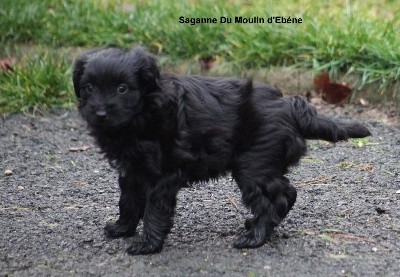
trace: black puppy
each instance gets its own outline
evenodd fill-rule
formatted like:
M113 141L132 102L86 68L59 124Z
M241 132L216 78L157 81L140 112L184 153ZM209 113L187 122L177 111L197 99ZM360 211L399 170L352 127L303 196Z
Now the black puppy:
M142 242L136 242L127 250L131 254L148 254L160 251L164 241L172 226L177 193L182 187L193 182L207 180L231 172L242 192L243 202L251 211L254 216L245 223L247 232L236 239L234 246L238 248L250 248L262 245L282 219L286 216L296 200L296 191L285 176L289 166L297 163L306 150L306 139L321 139L333 142L370 135L369 130L357 123L338 123L318 114L302 97L283 97L280 92L264 84L244 80L160 74L154 57L141 48L136 48L130 51L112 48L103 50L96 50L85 53L76 61L73 73L73 82L81 114L88 123L91 133L112 165L118 170L121 193L119 204L120 215L118 221L106 224L105 231L111 237L134 236L139 220L143 219L144 228Z

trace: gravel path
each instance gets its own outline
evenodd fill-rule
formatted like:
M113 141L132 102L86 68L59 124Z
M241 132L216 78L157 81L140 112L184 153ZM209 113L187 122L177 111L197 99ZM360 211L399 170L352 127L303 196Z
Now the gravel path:
M343 142L336 145L317 141L309 141L309 155L288 175L298 190L298 199L293 209L267 245L257 249L239 251L231 247L234 237L244 231L243 222L248 214L241 204L239 192L231 178L222 178L215 182L195 185L180 192L174 227L161 254L132 257L124 253L133 238L108 240L103 234L104 222L117 218L118 189L115 175L94 145L76 111L58 110L45 117L32 118L20 114L3 117L0 122L0 275L30 276L101 275L136 276L374 276L394 276L400 272L400 130L377 122L367 122L374 135L365 143Z

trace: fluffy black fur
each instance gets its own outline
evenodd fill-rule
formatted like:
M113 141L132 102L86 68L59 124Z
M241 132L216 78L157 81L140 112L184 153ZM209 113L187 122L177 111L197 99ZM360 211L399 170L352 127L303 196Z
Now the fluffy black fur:
M120 215L118 221L106 224L105 231L109 237L133 236L141 218L144 225L142 241L133 243L127 251L131 254L148 254L160 251L164 241L172 226L177 193L183 187L192 182L208 180L231 172L242 192L243 202L251 211L254 217L245 222L247 231L236 239L234 246L238 248L248 248L261 246L290 210L296 199L296 191L285 176L288 167L297 163L306 150L306 139L322 139L334 142L354 137L370 136L369 130L357 123L343 123L335 122L321 115L301 97L283 97L279 91L264 84L236 79L214 78L195 76L177 76L160 73L154 57L141 48L135 48L130 51L113 48L87 52L77 59L73 73L73 82L81 114L88 124L92 134L112 165L118 170L121 193L119 204Z

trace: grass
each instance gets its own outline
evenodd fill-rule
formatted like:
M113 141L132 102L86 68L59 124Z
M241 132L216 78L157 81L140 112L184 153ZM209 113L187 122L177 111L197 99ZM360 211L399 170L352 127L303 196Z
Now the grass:
M43 50L35 49L38 51L28 57L24 56L18 65L16 65L13 72L0 74L0 90L1 94L0 103L0 112L15 111L20 111L25 112L32 109L41 111L54 107L69 107L74 101L72 93L72 86L68 80L71 78L70 62L63 58L60 58L60 54L52 52L48 50Z
M375 1L371 0L361 1L332 0L328 1L295 0L280 2L269 0L227 0L147 1L143 0L133 1L111 0L106 1L84 0L61 1L57 0L28 1L1 0L0 5L0 57L16 56L18 61L14 73L0 75L0 112L69 105L73 99L69 68L77 47L86 48L97 46L114 46L129 47L135 44L143 44L154 52L167 56L169 61L196 60L202 57L213 55L230 65L227 75L232 70L241 71L256 70L271 66L294 66L301 69L310 69L314 72L328 71L335 76L343 74L356 76L353 87L361 89L371 84L375 85L378 98L397 101L400 96L395 85L400 77L400 6L397 0ZM259 16L265 18L279 15L303 18L303 24L204 24L192 25L179 23L179 16L192 17L232 17L241 15L247 17ZM33 55L20 50L26 47L40 50Z

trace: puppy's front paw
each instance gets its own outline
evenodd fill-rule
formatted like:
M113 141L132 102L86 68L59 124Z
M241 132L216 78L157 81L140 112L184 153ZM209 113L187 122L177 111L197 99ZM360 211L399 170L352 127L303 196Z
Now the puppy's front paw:
M242 235L238 236L236 240L233 245L234 247L239 249L246 248L254 248L258 247L262 245L266 242L266 237L261 235L254 235L254 233L250 231Z
M104 229L106 236L112 238L125 237L129 237L134 235L135 233L135 228L127 224L121 224L118 220L115 222L107 222L105 227Z
M131 255L144 255L157 253L161 251L162 247L161 245L155 245L148 242L135 242L127 249L127 253Z

